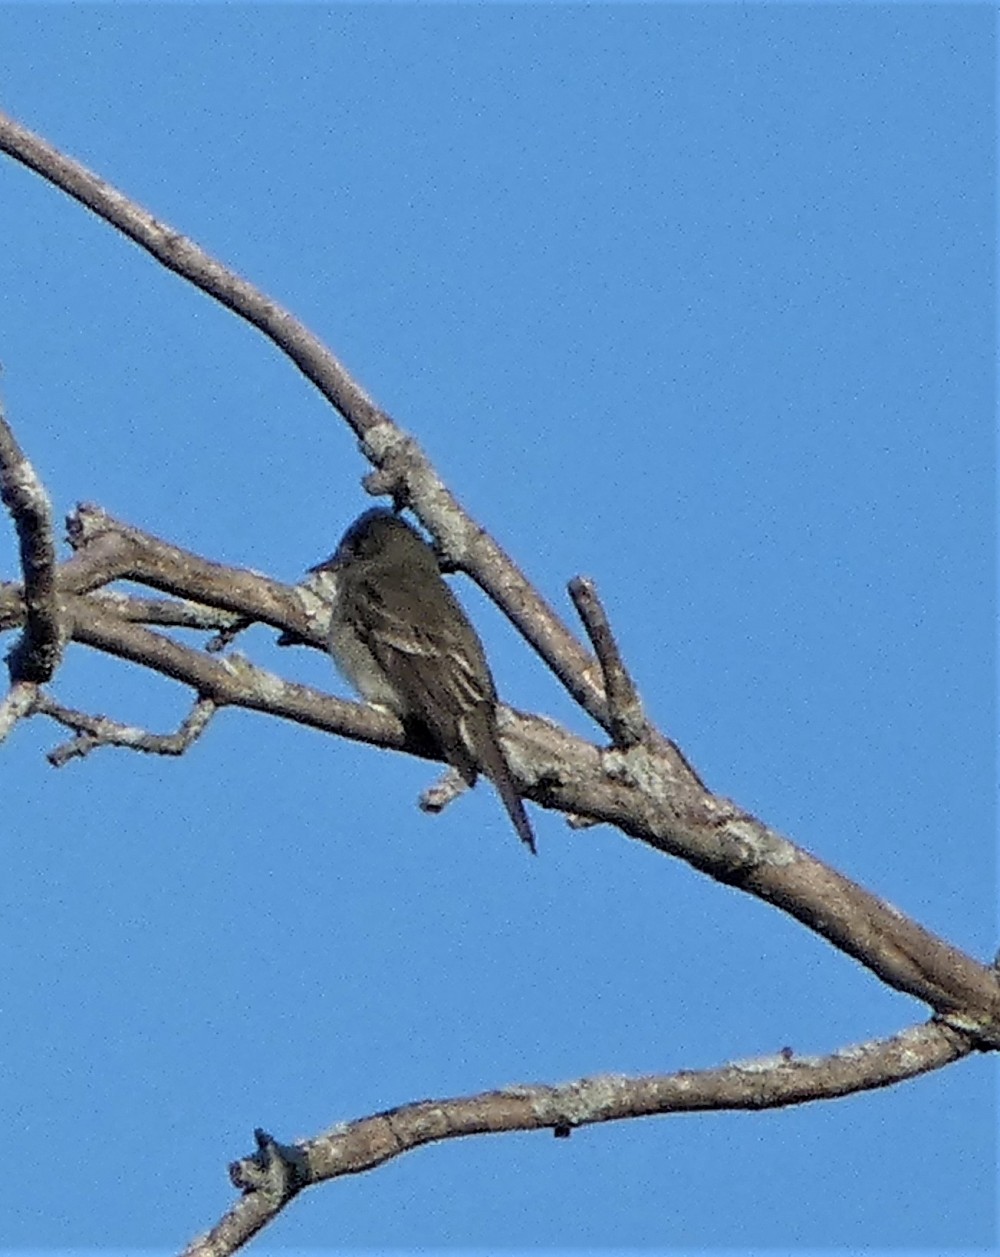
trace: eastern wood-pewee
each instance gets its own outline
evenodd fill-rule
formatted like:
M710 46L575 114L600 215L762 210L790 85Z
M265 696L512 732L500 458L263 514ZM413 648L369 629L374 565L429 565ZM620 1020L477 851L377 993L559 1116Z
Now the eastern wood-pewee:
M520 838L535 852L533 831L501 750L496 719L497 692L479 637L440 572L433 549L411 526L388 510L379 507L365 512L348 528L334 556L312 568L314 582L331 606L329 652L344 677L367 701L389 708L405 722L415 722L471 787L481 770L492 780Z

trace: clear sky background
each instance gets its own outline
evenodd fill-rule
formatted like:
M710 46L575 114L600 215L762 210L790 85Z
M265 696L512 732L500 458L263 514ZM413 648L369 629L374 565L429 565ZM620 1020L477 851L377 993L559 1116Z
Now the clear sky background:
M0 10L0 104L293 309L420 442L462 500L570 617L564 582L580 572L596 577L652 716L683 746L708 783L981 960L996 951L994 294L994 12L989 6L749 6L669 7L7 7ZM580 832L534 807L540 857L528 857L486 785L434 819L414 808L432 767L247 713L225 712L180 762L107 750L55 772L43 758L64 732L36 719L0 750L0 1123L7 1139L0 1246L180 1247L232 1201L225 1165L250 1151L255 1124L289 1140L404 1101L597 1073L690 1070L780 1050L818 1054L897 1031L927 1014L789 919L603 827ZM300 1198L257 1249L506 1247L977 1248L996 1242L996 1063L977 1057L903 1087L783 1112L692 1116L438 1145ZM0 159L0 383L9 418L63 514L81 499L209 557L295 582L369 502L358 485L367 468L347 428L269 343L33 175ZM177 726L190 701L180 688L74 646L53 690L64 702L164 731ZM509 701L601 738L469 581L456 578ZM281 674L343 693L320 653L282 650L259 628L239 648ZM12 533L0 530L2 576L17 577Z

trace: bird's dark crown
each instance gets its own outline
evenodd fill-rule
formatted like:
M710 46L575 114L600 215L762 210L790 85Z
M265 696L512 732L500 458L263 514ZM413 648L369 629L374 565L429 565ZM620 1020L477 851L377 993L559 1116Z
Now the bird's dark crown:
M351 524L343 536L336 552L329 558L314 566L311 571L329 570L350 559L367 559L383 556L389 548L392 557L406 563L425 562L429 559L436 564L431 548L415 529L388 508L376 507L367 511Z

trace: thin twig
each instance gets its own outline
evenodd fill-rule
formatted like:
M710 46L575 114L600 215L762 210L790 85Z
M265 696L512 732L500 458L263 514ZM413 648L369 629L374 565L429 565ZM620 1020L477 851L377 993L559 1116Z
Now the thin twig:
M49 752L47 758L54 767L61 767L75 758L82 758L101 746L116 746L143 752L172 756L181 756L203 732L218 708L211 699L199 698L188 716L173 734L154 734L137 727L126 725L103 716L95 716L65 707L44 696L35 703L35 710L74 730L78 736Z
M0 408L0 498L12 516L18 534L26 613L25 630L17 646L7 657L12 679L43 683L51 679L60 659L62 648L55 576L56 561L51 507L42 482L21 449Z
M145 598L119 592L106 590L93 593L94 602L104 606L126 621L164 627L176 627L234 635L239 630L247 626L247 618L236 613L198 603L190 600Z
M678 775L687 775L696 789L708 792L704 782L678 744L663 734L649 722L632 678L625 665L594 583L590 578L576 577L569 582L568 590L595 651L602 673L609 717L607 727L615 747L623 751L640 744L660 750L673 762ZM585 818L574 818L572 822L577 828L587 824Z
M650 726L633 680L624 663L605 610L592 579L577 576L568 583L568 590L593 647L601 668L608 708L609 731L615 746L625 749L649 738Z
M377 746L404 751L426 759L436 756L426 744L407 737L401 722L384 709L368 704L344 701L305 685L288 681L234 653L224 657L187 646L141 625L128 623L93 605L92 598L67 596L66 601L71 638L113 656L143 666L186 685L221 706L232 705L285 718L310 727Z

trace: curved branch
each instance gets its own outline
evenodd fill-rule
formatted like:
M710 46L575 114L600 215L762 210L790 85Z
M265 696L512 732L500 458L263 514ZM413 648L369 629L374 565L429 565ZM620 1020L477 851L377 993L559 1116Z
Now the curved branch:
M0 113L0 149L44 177L138 244L165 267L184 278L261 331L297 366L348 422L378 473L368 486L371 493L390 494L410 507L440 541L446 554L478 583L543 659L575 699L599 723L606 726L607 714L597 665L501 547L472 520L444 484L416 442L379 409L329 349L297 319L253 285L226 268L190 240L163 223L98 176L4 114Z
M971 1049L961 1036L945 1026L930 1022L886 1039L860 1044L824 1057L798 1058L786 1050L772 1057L732 1063L719 1068L635 1078L613 1075L585 1078L557 1086L525 1085L464 1097L413 1103L343 1124L314 1139L287 1147L258 1131L258 1152L230 1166L230 1178L245 1194L211 1232L190 1244L183 1257L218 1257L235 1252L270 1221L304 1188L349 1174L365 1172L425 1144L475 1135L547 1129L564 1138L575 1128L591 1124L696 1111L763 1110L829 1099L892 1085L942 1067L966 1055Z

